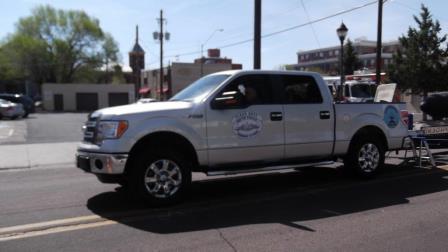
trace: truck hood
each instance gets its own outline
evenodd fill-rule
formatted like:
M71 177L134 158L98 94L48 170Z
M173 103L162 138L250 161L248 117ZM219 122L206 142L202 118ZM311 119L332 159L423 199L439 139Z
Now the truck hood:
M181 111L189 110L193 107L193 103L181 101L167 101L163 102L155 102L139 104L134 104L112 107L101 109L96 111L92 113L91 117L96 117L101 116L102 119L106 119L125 118L131 116L148 115L149 113L153 116L169 116L170 112L175 113Z

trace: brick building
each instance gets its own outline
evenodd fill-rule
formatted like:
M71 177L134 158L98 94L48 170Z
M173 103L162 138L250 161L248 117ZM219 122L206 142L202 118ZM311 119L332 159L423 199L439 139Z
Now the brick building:
M288 69L301 70L308 70L319 71L326 74L333 75L339 74L340 46L335 46L317 49L305 51L300 51L297 53L298 63L286 66ZM375 69L376 65L376 41L372 41L361 38L362 39L357 39L353 42L353 46L356 53L364 68L369 69ZM399 47L399 41L383 42L382 49L382 65L384 71L392 61L392 56L394 52L396 52Z

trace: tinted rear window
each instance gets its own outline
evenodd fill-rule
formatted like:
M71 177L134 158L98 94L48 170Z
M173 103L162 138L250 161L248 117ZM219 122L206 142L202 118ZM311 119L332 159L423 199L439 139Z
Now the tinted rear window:
M309 76L298 76L290 75L288 76L282 76L282 80L283 84L284 98L286 104L297 104L318 103L322 103L323 99L320 91L318 86L313 77Z

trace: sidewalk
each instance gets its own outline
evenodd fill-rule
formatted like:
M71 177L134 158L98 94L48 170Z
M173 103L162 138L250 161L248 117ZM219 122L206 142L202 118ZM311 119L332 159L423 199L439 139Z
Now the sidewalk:
M43 167L68 166L75 165L75 155L78 142L65 142L63 143L54 143L32 144L6 145L0 145L0 170Z

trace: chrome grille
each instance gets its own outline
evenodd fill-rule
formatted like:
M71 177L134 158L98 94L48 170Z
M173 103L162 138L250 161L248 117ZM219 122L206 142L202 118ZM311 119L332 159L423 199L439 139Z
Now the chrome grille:
M83 127L84 135L83 139L85 142L94 143L95 135L96 133L97 117L90 117L89 115L88 120Z

